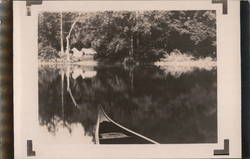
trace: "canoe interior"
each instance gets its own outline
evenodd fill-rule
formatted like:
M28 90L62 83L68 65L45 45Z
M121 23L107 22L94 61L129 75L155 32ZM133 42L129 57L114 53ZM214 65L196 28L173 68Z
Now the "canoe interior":
M126 130L109 120L109 119L103 111L103 109L102 108L99 112L99 130L98 134L99 138L99 144L154 144L154 143Z
M104 121L100 123L99 128L99 143L102 144L152 144L152 142L146 140L131 133L117 126L111 122L105 121ZM114 136L112 139L112 135L110 138L103 138L103 135L101 134L109 134L107 133L116 134L121 134L120 137Z

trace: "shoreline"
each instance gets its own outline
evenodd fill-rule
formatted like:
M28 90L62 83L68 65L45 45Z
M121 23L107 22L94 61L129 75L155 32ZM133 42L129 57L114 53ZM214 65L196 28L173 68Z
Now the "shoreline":
M199 60L195 60L193 61L158 61L153 63L149 63L150 65L161 66L174 66L179 67L177 66L184 67L216 67L217 65L217 61L207 61ZM100 62L96 61L88 61L70 62L54 62L48 61L50 62L44 62L38 61L38 65L40 66L53 65L96 65Z

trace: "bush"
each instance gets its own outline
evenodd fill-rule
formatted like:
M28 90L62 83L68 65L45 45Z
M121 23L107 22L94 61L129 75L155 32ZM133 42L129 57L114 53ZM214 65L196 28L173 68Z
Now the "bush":
M59 57L58 52L56 49L50 46L47 46L43 47L39 47L39 57L43 59L52 59L57 58Z

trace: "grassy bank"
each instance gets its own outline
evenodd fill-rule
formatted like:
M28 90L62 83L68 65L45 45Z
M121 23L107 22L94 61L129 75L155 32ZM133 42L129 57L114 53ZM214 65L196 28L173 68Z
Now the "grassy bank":
M183 54L179 52L173 52L169 54L168 54L163 58L159 61L155 62L154 64L158 66L176 66L191 67L204 68L216 67L217 65L216 59L210 58L212 57L200 58L196 58L192 56L187 54Z

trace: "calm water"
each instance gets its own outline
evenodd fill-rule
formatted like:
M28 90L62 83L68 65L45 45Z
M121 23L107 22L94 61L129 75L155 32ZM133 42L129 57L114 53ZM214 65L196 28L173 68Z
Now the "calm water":
M73 135L77 133L89 138L91 143L95 143L94 137L99 105L102 105L106 113L116 122L134 131L163 144L174 143L210 143L217 142L217 73L216 69L205 70L178 68L167 68L163 69L155 66L138 66L131 68L125 67L121 65L114 66L108 65L84 66L43 66L39 68L39 120L40 126L47 129L48 134L56 136L60 133L61 129L66 129L69 134Z

